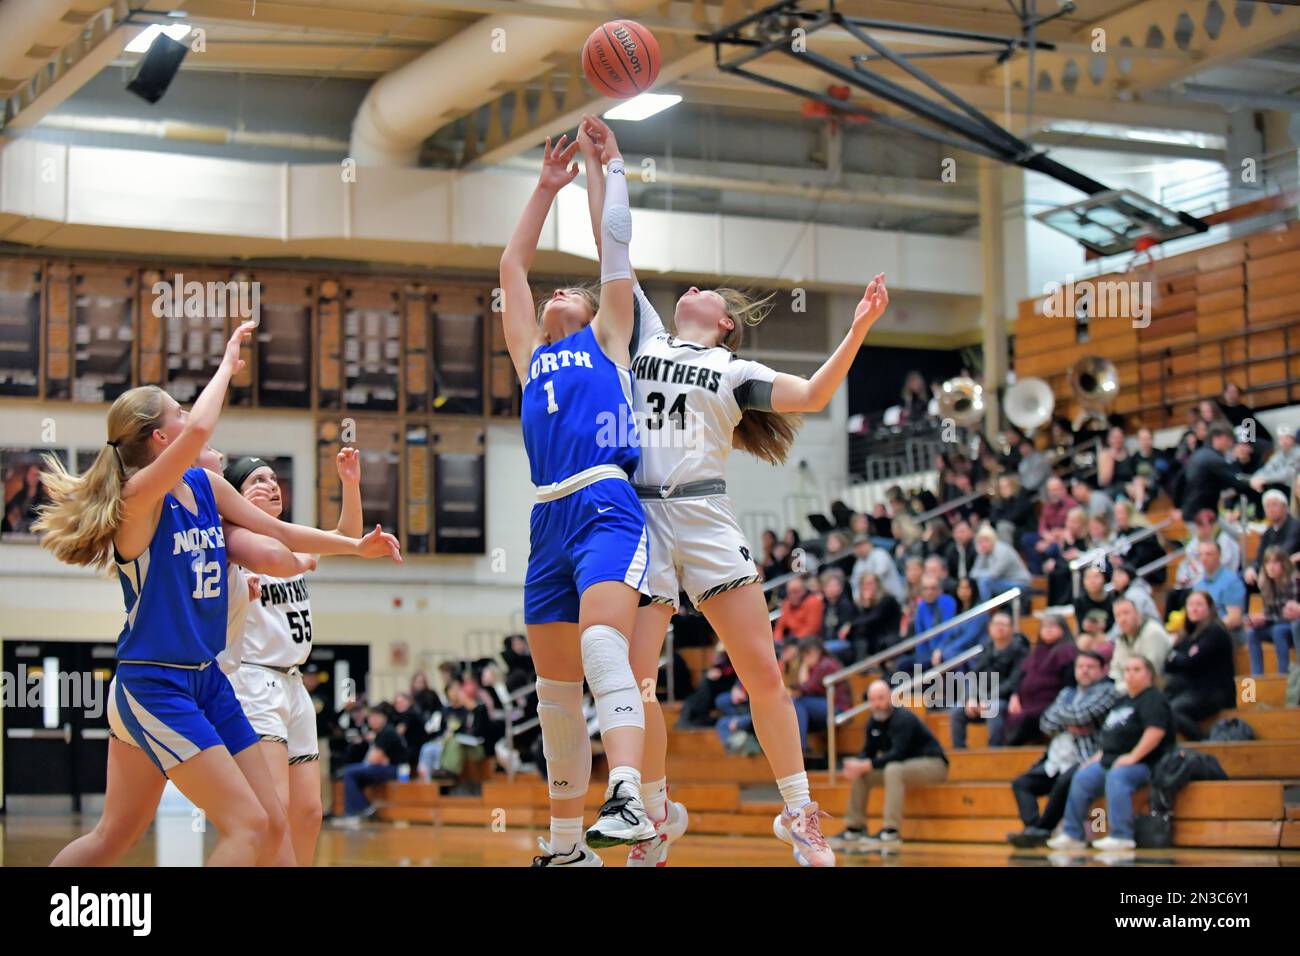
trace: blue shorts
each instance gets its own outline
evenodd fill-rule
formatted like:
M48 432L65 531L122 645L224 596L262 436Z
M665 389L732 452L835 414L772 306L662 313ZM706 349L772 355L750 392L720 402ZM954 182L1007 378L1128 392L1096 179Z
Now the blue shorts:
M578 622L580 595L591 585L607 581L620 581L647 594L647 575L649 546L645 517L641 503L629 481L610 478L596 482L560 498L534 504L530 518L530 552L525 585L525 624Z
M258 742L259 738L244 713L226 676L215 663L201 670L146 664L124 663L118 665L109 710L110 727L116 735L141 748L163 773L208 748L223 745L233 756Z

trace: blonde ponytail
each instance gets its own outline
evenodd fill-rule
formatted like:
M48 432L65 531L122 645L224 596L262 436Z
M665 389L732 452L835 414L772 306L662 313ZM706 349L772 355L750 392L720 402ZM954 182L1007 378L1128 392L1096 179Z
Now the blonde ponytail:
M746 408L733 432L732 447L775 465L785 464L802 419L798 415ZM775 293L760 299L740 290L724 287L713 290L724 300L728 316L733 319L733 328L724 335L719 345L734 353L742 346L745 328L758 325L770 314Z
M128 477L152 460L151 435L160 424L166 407L164 391L155 386L145 386L124 392L113 404L108 415L108 443L100 451L91 467L81 476L72 475L55 456L47 455L41 479L51 501L40 508L32 529L42 535L41 544L64 563L108 569L113 563L112 542L121 520L122 491Z

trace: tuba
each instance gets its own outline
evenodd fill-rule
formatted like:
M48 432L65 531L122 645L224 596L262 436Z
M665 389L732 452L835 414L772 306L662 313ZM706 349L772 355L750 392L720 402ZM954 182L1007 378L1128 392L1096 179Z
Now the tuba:
M985 406L982 386L971 378L965 377L955 377L943 383L939 390L938 401L939 417L953 420L958 426L969 427L981 421L985 413Z
M1004 395L1003 406L1008 420L1027 436L1032 434L1050 421L1055 407L1054 395L1048 382L1040 378L1025 378L1008 387Z
M1114 364L1101 356L1088 356L1078 360L1069 370L1069 381L1074 396L1082 410L1076 429L1084 422L1091 419L1106 425L1106 414L1118 396L1120 386L1118 373Z

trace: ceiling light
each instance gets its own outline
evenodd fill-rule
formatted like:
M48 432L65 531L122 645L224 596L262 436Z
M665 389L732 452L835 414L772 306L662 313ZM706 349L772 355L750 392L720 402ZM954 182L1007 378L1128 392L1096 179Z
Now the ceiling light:
M179 42L190 32L190 25L182 23L163 26L158 24L150 25L135 37L125 48L126 52L139 53L145 53L160 34L164 33L170 38Z
M633 121L643 120L675 105L682 101L682 96L674 94L643 93L621 103L603 114L606 119Z

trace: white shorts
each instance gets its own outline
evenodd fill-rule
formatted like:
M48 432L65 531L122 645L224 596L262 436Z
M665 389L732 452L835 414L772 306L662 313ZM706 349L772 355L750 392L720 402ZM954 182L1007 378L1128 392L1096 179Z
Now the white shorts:
M298 673L287 673L253 664L243 663L229 678L247 718L260 738L287 744L289 764L319 760L315 706Z
M758 568L726 494L700 497L642 499L650 538L649 590L653 602L679 608L679 592L684 591L696 608L716 594L762 580Z

